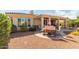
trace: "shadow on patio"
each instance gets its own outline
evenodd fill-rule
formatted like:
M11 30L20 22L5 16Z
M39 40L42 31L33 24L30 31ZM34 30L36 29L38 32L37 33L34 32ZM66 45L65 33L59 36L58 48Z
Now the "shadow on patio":
M52 39L50 40L58 41L67 42L67 44L70 40L70 42L79 43L78 41L77 41L73 38L64 38L62 39L49 37L50 38Z
M70 36L66 36L71 32L68 33L64 36L60 35L62 34L58 34L55 36L49 36L48 34L48 36L51 40L58 41L69 42L70 41L75 43L79 43L79 42L74 39L74 38Z
M11 33L11 34L10 38L14 38L27 36L35 34L37 32L18 32L14 33Z

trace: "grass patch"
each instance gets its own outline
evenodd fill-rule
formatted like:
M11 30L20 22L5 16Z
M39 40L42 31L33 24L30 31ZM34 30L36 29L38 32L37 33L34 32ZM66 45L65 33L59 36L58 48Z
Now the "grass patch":
M79 36L79 29L78 27L76 31L71 33L72 35Z
M77 32L73 32L70 34L77 36L79 36L79 32L75 31Z

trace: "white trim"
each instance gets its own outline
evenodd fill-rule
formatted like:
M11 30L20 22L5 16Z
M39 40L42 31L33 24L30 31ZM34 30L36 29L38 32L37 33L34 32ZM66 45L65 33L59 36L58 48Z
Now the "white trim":
M48 20L48 24L52 25L51 24L51 18L49 16Z

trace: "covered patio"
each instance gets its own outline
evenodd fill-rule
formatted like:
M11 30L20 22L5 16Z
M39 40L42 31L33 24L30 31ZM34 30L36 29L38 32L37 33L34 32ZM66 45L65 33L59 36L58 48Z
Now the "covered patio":
M52 25L56 27L58 30L60 25L61 27L61 20L63 22L64 28L67 28L67 18L56 16L43 15L41 15L41 29L45 27L46 25L50 24L52 27Z

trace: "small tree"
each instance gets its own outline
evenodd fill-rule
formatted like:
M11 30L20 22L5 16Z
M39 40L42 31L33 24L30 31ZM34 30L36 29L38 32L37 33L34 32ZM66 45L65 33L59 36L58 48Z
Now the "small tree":
M76 19L75 22L75 26L76 24L79 28L79 19Z
M8 44L10 38L9 38L11 30L11 24L12 26L11 21L8 16L4 14L0 14L0 48L6 48Z
M70 27L74 27L76 25L75 20L69 20L68 23Z

